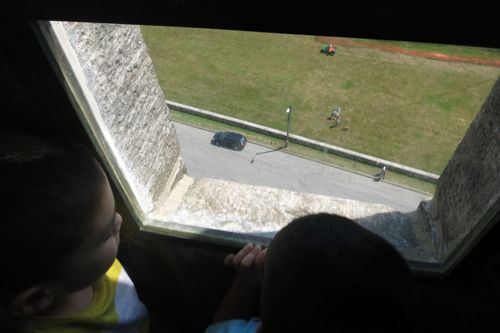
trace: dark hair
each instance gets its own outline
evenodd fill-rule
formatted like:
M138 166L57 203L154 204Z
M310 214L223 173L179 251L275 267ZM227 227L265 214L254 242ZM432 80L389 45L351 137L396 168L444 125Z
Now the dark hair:
M282 229L271 242L267 251L261 296L261 313L265 332L393 332L405 326L416 310L417 298L415 284L407 263L398 251L384 239L345 217L323 213L298 218Z
M0 135L0 217L1 221L0 252L0 296L4 296L8 292L19 292L53 277L62 261L72 250L76 249L91 232L92 222L100 208L106 176L97 162L86 148L76 143L52 141L28 136Z

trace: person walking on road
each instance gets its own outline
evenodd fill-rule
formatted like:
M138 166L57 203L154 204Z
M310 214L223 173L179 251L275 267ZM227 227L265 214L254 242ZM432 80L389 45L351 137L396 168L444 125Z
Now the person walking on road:
M386 171L386 166L383 166L382 170L381 171L381 178L385 179Z

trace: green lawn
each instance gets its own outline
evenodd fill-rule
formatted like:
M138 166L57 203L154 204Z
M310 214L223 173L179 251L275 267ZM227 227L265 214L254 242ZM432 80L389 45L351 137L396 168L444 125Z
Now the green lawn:
M286 108L293 103L291 133L303 136L433 173L440 174L477 113L500 73L500 68L461 63L452 63L406 56L367 48L338 46L336 55L332 57L319 53L322 44L315 41L315 36L289 35L183 28L142 26L141 28L161 86L167 99L286 131L287 119ZM341 125L351 126L348 132L332 126L333 122L327 119L338 104L342 106Z

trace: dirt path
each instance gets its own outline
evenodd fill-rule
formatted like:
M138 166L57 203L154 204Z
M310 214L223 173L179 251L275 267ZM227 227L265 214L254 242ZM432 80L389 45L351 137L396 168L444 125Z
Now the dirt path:
M358 42L342 38L318 36L316 41L337 45L344 45L374 48L387 51L403 54L411 56L445 61L458 62L465 62L500 67L500 60L480 58L465 56L447 55L438 53L410 50L388 45L363 42Z

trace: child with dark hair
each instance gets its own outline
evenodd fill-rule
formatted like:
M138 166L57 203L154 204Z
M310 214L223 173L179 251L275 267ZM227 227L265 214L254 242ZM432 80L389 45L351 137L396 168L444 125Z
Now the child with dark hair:
M298 218L279 231L266 250L248 245L236 255L227 255L225 265L234 266L237 271L235 279L214 317L214 324L210 325L205 332L263 332L267 333L290 332L397 332L409 330L417 304L416 288L408 265L398 251L383 238L348 219L340 216L323 213ZM260 295L261 318L251 318L251 301L258 293L261 277L262 283Z
M78 144L66 142L57 142L26 136L0 135L0 212L2 235L0 246L1 281L0 286L0 331L17 332L147 332L149 324L147 310L138 298L133 284L116 257L120 240L119 232L122 221L121 216L116 212L113 194L104 171L88 150Z

